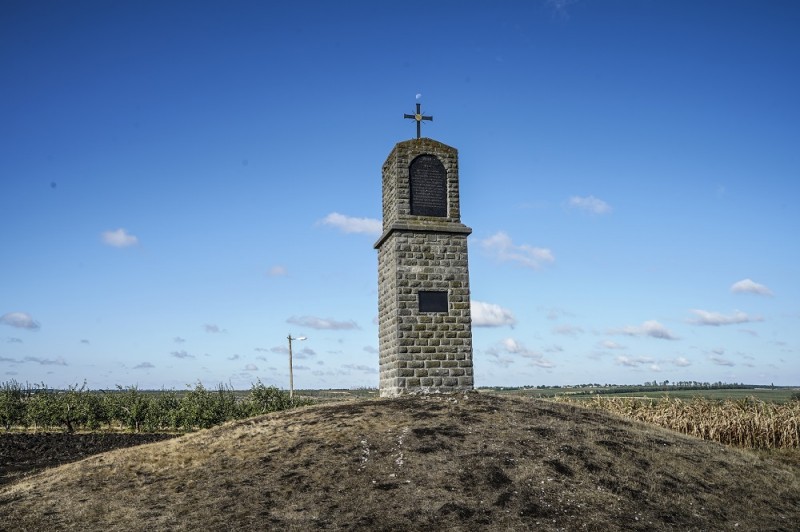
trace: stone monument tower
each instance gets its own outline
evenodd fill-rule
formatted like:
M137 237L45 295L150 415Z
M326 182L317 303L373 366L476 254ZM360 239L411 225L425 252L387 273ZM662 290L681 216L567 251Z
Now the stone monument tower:
M420 121L433 119L421 114L418 103L416 115L404 115L417 121L417 138L396 144L383 166L383 233L374 246L378 250L380 396L392 396L409 393L430 393L469 390L473 389L472 343L467 238L472 230L460 222L458 157L456 149L428 138L420 138Z

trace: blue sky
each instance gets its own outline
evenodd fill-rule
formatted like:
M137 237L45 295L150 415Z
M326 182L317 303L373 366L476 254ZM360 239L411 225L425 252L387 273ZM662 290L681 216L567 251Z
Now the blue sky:
M377 239L381 213L381 165L395 143L415 136L414 123L401 117L418 102L435 120L423 124L423 134L459 149L462 221L474 230L469 240L476 386L695 380L800 385L800 208L800 7L795 1L533 1L407 3L365 2L5 2L0 21L0 378L62 386L85 381L91 387L182 388L197 381L246 388L259 377L263 383L288 386L287 334L309 338L295 344L295 387L312 388L377 386Z

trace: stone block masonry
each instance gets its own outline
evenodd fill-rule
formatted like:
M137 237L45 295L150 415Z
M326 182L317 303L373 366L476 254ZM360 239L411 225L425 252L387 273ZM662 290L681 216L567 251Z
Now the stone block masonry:
M374 247L378 250L380 391L382 397L411 393L455 392L473 389L472 345L467 239L472 230L460 222L457 151L432 139L422 138L397 144L383 167L383 234ZM415 201L435 206L439 216L413 214Z

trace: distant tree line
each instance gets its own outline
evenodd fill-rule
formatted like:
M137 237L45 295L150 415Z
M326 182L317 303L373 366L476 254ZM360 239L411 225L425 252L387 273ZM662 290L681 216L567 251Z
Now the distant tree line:
M716 382L686 381L670 382L669 380L655 381L646 381L642 384L628 385L589 383L564 386L555 385L551 386L544 385L515 387L487 387L491 389L501 391L532 390L578 390L583 394L607 394L649 392L684 390L708 390L733 389L775 388L775 385L751 385L740 383L725 383L721 381Z
M193 388L181 393L171 390L152 392L140 391L137 386L121 387L110 391L86 389L86 384L69 386L67 390L52 390L43 385L22 385L14 380L0 383L0 423L8 432L13 426L41 430L63 429L68 432L78 430L125 429L137 432L186 431L210 427L228 421L286 409L311 403L308 399L296 398L290 399L288 393L273 386L265 386L259 380L246 395L236 392L230 387L221 384L215 389L207 389L199 382Z

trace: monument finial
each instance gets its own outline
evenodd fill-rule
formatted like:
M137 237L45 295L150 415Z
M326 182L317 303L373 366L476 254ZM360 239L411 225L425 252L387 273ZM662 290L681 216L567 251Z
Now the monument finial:
M418 101L416 104L416 114L404 114L404 119L413 119L416 121L416 125L417 139L421 138L420 137L421 131L421 121L425 120L428 121L432 121L433 117L431 116L426 116L422 114L420 109L421 105Z

